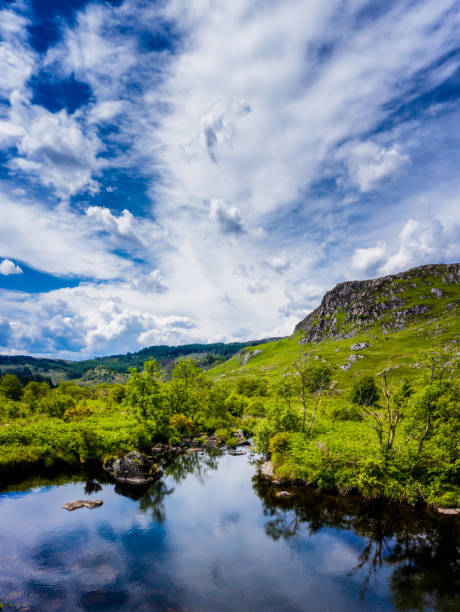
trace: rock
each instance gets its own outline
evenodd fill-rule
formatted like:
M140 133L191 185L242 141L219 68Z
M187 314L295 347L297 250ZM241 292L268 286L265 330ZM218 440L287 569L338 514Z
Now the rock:
M346 371L351 367L351 363L347 363L345 364L340 366L342 370Z
M243 446L250 445L250 443L245 437L241 429L237 429L232 435L237 438L237 445L239 446Z
M245 353L241 365L243 366L247 364L251 358L262 352L260 349L257 349L252 352L249 351Z
M268 461L263 463L260 467L260 474L265 477L269 479L273 479L274 477L274 469L272 461Z
M357 356L353 354L354 355L350 355L348 361L349 363L353 363L357 361Z
M61 508L71 511L84 507L92 509L99 507L103 505L103 500L75 500L77 501L66 502Z
M292 496L292 493L284 490L282 491L277 492L275 496L278 498L287 498Z
M105 462L103 468L107 472L119 483L136 486L140 486L148 484L158 479L162 476L162 472L157 468L152 459L137 451L132 451L123 457L118 459L112 459Z
M370 344L366 342L359 342L361 343L356 343L351 346L351 350L356 351L364 350L370 346Z
M441 289L433 288L431 290L431 294L432 294L438 298L442 298L444 294L444 293Z

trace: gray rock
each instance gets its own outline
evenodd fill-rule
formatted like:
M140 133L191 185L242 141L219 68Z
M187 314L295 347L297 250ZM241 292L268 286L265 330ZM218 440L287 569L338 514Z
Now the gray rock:
M431 294L435 295L438 298L442 298L444 294L444 293L441 289L433 288L431 290Z
M158 479L162 476L162 472L157 468L152 459L137 451L132 451L123 457L116 459L111 459L105 462L103 468L108 473L119 483L136 486L141 486L152 482Z
M281 491L277 492L275 496L278 498L287 498L292 496L292 493L282 490L284 491Z
M370 346L370 344L366 342L359 342L361 343L356 343L351 346L351 350L356 351L364 350Z

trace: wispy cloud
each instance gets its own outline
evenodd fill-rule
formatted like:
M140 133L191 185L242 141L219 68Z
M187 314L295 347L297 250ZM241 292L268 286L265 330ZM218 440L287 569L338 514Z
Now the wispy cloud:
M56 18L56 38L34 48L28 29L37 17L25 0L0 12L0 146L4 160L0 197L0 243L4 260L63 278L81 279L79 285L45 293L1 291L0 304L9 324L0 323L1 350L73 355L129 350L147 343L241 338L246 333L258 337L287 331L319 301L322 292L339 280L391 272L423 262L460 259L458 234L460 185L458 162L460 151L458 95L460 11L455 0L388 1L381 11L368 0L254 3L244 0L225 3L174 0L158 3L126 0L116 4L94 1L73 12L73 19Z

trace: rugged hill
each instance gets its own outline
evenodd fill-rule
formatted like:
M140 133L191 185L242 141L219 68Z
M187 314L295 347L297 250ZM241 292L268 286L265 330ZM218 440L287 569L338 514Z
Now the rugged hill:
M419 377L424 367L424 353L436 344L454 351L460 345L460 264L422 266L402 273L372 280L344 282L326 293L320 305L297 325L292 336L273 342L243 349L226 362L211 369L209 373L215 379L222 378L229 380L255 375L276 381L304 354L328 364L334 371L334 394L346 393L352 382L354 376L365 374L373 375L387 368L391 370L390 377L398 381L405 377L412 379Z
M434 312L455 307L453 301L457 296L457 291L460 280L460 263L444 265L427 265L414 268L408 271L371 280L342 282L326 293L320 305L296 326L295 332L302 332L301 343L316 342L332 337L348 338L373 326L376 322L380 323L382 331L393 331L406 328L409 323L419 318L429 318Z

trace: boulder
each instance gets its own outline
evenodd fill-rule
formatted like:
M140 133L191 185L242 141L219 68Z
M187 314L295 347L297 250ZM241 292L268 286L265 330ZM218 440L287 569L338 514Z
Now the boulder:
M151 458L137 451L132 451L123 457L116 459L111 459L105 462L103 467L118 483L136 486L140 486L148 484L158 479L162 476L162 472L157 467Z
M84 507L92 509L99 507L103 505L103 500L75 500L77 501L66 502L61 508L71 511Z
M351 350L356 351L364 350L370 346L369 343L365 342L359 342L357 343L356 343L351 346Z
M250 445L250 443L245 437L241 429L237 429L233 434L233 435L237 440L237 445L239 446L243 446Z

